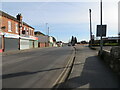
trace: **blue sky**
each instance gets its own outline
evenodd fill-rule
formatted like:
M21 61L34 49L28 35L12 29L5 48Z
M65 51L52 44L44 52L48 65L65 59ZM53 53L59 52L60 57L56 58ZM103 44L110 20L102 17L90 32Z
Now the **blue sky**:
M92 9L92 26L93 34L97 35L96 34L96 25L99 24L100 24L99 1L97 2L2 2L2 10L7 13L15 17L18 13L21 13L23 16L23 21L34 27L36 31L40 31L46 34L47 34L46 28L46 24L44 23L48 23L48 25L50 28L50 35L56 37L57 40L61 40L67 43L72 36L76 36L78 39L78 41L85 40L89 40L89 9ZM107 24L108 25L107 32L107 36L116 36L118 32L118 2L104 2L103 5L103 24Z

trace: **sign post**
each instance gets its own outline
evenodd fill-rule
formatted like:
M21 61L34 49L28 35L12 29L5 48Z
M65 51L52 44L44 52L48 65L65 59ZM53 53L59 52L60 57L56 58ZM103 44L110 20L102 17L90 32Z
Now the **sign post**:
M102 33L102 0L101 0L100 5L101 3L101 32L100 37L101 35L100 47L100 56L102 53L103 48L103 44Z
M105 38L106 34L107 25L102 25L102 29L101 30L101 25L97 25L97 31L96 35L97 37L101 37L101 33L103 38L103 35Z

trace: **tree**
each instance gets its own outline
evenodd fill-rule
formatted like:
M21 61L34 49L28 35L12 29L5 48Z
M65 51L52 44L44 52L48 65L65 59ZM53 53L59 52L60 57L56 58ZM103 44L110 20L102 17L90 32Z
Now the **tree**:
M72 35L71 44L73 47L74 45L74 37Z
M71 44L74 40L74 37L72 35Z
M55 36L54 38L53 36L53 41L56 42Z
M77 42L77 38L73 36L72 35L71 44L73 47Z
M77 38L75 36L75 42L77 45Z

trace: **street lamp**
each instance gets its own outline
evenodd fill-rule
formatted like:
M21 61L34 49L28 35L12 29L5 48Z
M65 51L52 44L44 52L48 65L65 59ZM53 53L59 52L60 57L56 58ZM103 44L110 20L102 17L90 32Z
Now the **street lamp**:
M49 42L49 26L48 28L48 44Z
M90 17L90 47L92 47L92 29L91 16L91 9L89 9Z
M102 54L103 47L103 43L102 34L102 0L101 0L100 5L100 10L101 22L100 20L101 26L101 31L100 38L101 36L100 45L100 54Z

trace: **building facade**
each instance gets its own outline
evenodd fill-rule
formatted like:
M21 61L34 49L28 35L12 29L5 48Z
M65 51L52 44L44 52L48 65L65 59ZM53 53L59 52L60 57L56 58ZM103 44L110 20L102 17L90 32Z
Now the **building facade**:
M34 28L29 25L26 23L22 21L22 15L20 14L17 15L16 18L2 11L0 11L0 49L1 47L0 51L2 52L3 51L18 50L28 49L38 47L37 41L38 43L38 38L34 36Z
M49 47L49 37L48 36L44 34L39 31L36 31L35 34L36 37L38 37L38 47L42 48L43 47Z
M52 47L57 47L56 40L53 36L49 36L49 46Z

